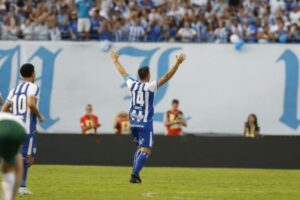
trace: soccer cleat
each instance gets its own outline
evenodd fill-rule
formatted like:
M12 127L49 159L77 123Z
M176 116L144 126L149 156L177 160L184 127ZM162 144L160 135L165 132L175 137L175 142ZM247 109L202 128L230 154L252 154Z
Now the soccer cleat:
M28 188L24 187L20 187L18 191L19 194L22 195L32 195L33 194Z
M132 174L130 179L130 183L138 183L138 184L142 183L142 181L140 177Z

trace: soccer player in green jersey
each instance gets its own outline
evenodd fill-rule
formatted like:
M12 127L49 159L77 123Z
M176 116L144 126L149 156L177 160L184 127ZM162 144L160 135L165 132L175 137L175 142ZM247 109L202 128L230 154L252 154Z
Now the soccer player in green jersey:
M3 195L2 200L15 200L16 194L21 183L23 174L23 164L22 157L20 153L20 147L24 140L26 135L25 126L22 121L18 118L10 114L6 113L0 113L0 158L3 162L1 171L3 172L2 185Z

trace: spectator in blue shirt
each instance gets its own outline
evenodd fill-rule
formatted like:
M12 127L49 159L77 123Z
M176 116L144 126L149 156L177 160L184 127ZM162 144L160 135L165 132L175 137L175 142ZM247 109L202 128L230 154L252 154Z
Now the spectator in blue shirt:
M148 36L147 40L153 42L155 42L160 41L161 37L162 28L159 23L156 19L155 19L151 21L149 25L147 30Z
M90 35L91 39L98 39L98 34L99 36L98 32L100 27L100 19L99 10L97 9L95 9L92 14L91 21L91 28Z
M81 39L88 39L91 26L91 22L89 16L89 12L92 6L92 0L77 0L76 3L77 12L78 22L77 26Z
M103 20L101 23L99 30L99 39L102 40L112 40L112 29L110 24L107 20Z

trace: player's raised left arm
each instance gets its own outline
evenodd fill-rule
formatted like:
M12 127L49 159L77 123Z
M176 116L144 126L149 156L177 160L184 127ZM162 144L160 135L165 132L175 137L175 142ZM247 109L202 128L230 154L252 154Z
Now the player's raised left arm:
M173 76L181 64L186 58L186 55L185 54L181 54L178 56L176 56L176 62L174 66L162 77L158 80L158 87L160 87L173 77Z
M123 67L119 61L119 55L113 50L111 50L110 53L111 58L114 63L115 66L121 75L124 77L127 75L125 68Z

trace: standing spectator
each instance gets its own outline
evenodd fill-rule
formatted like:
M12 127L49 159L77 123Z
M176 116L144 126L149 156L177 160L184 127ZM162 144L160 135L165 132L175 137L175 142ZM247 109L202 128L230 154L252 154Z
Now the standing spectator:
M117 135L130 134L130 127L129 116L128 112L120 112L116 117L114 124L115 134Z
M270 32L269 27L270 26L266 25L264 27L259 29L258 32L258 42L261 43L266 43L270 41L271 41L272 36Z
M11 40L17 40L19 37L21 31L19 25L18 27L17 22L15 17L11 17L13 18L10 18L10 24L8 30L8 39Z
M28 17L28 19L26 19L24 24L21 25L21 27L22 35L23 39L28 40L32 40L33 36L33 26L31 21Z
M282 18L278 17L276 20L276 26L274 28L274 32L270 35L272 35L272 39L276 41L278 41L281 36L287 36L288 33L285 26L284 22Z
M214 36L216 40L214 41L217 43L227 43L228 41L228 31L225 26L225 24L223 20L219 19L218 26L218 27L214 32Z
M102 40L111 40L113 35L112 33L112 29L110 24L108 20L103 20L100 25L99 30L99 39Z
M181 40L179 41L185 42L189 42L193 41L193 40L196 36L197 35L196 31L192 28L191 27L189 22L187 21L184 22L184 27L183 27L178 30L177 37Z
M92 0L76 0L76 4L78 21L78 31L80 35L81 39L89 39L89 34L91 26L91 24L89 16L89 12L92 6Z
M59 28L58 29L57 21L55 17L50 17L48 23L49 28L49 32L50 40L55 41L61 40L61 32Z
M93 39L97 39L99 38L99 34L98 34L100 26L100 19L99 10L97 9L93 9L91 19L91 23L90 38Z
M59 28L60 28L61 35L61 39L64 40L74 39L72 38L71 37L71 28L69 20L70 19L66 16L65 16L62 23ZM73 37L76 38L76 36ZM76 26L77 28L77 25Z
M291 23L298 23L296 24L300 25L300 20L299 22L300 16L300 8L299 3L294 2L291 6L292 10L289 14L289 16Z
M246 137L250 137L254 138L259 136L260 128L258 124L257 118L255 114L250 114L248 117L246 124L245 122L244 132L244 136Z
M93 115L93 109L91 104L88 104L86 107L86 113L85 115L81 117L80 122L81 127L82 131L82 134L86 135L87 134L97 134L97 129L102 125L99 122L98 117L95 115Z
M49 31L46 21L46 17L42 16L40 17L38 17L34 24L33 31L33 40L49 40Z
M134 16L133 19L133 24L130 26L129 31L129 36L128 41L133 42L138 41L142 41L145 34L144 28L142 27L140 18L138 16Z
M167 135L171 136L176 135L182 135L182 129L183 125L185 128L187 125L187 123L185 119L184 118L183 112L180 110L179 109L179 100L175 99L172 102L172 106L171 110L167 111L165 125L167 129Z
M72 40L75 40L79 38L78 26L77 21L77 17L76 13L73 12L71 15L71 19L69 25L69 29L70 35Z
M8 40L9 38L9 33L10 21L9 19L5 14L2 19L1 30L0 28L1 32L1 40Z

